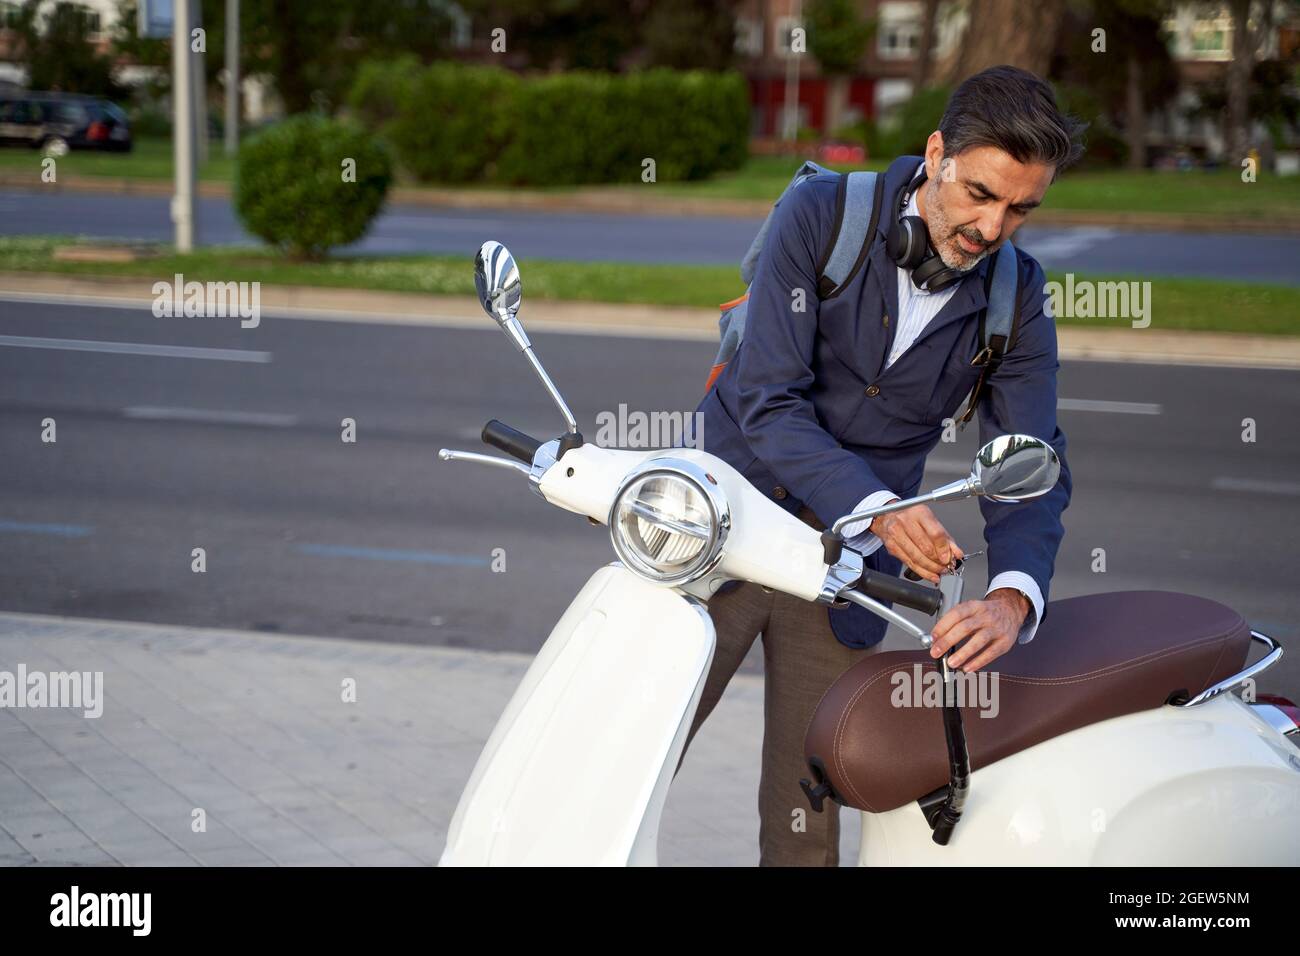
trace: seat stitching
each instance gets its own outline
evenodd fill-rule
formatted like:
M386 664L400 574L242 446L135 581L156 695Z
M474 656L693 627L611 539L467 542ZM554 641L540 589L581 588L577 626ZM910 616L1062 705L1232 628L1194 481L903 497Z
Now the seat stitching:
M874 675L857 689L842 712L833 739L832 754L841 776L845 781L855 797L870 811L874 812L874 808L857 789L849 775L845 772L841 756L842 752L841 748L842 730L848 721L848 717L857 701L871 685L888 674L909 671L914 664L910 663L904 665L892 665L887 669Z

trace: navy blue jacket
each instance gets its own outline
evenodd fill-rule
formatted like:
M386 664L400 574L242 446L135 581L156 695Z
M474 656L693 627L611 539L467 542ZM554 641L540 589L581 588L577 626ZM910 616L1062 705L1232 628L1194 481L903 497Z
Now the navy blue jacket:
M986 301L984 280L992 255L960 283L951 299L892 366L884 368L897 324L897 267L885 251L885 240L904 188L916 170L921 157L900 157L885 172L884 203L866 262L852 281L833 298L818 301L818 264L832 237L836 208L836 175L817 175L803 182L780 203L756 266L742 345L699 406L703 449L724 459L778 505L795 514L805 503L827 527L869 494L886 488L905 498L918 494L927 455L941 439L944 419L957 416L980 371L970 363L979 350L978 316ZM987 384L978 409L981 443L1005 433L1026 433L1050 441L1062 460L1060 483L1045 496L1015 505L982 501L990 580L1002 571L1022 571L1036 580L1046 603L1072 482L1065 461L1065 439L1056 422L1057 341L1053 319L1044 312L1044 272L1036 261L1017 248L1021 282L1021 322L1017 340ZM883 639L886 622L862 608L826 609L835 635L847 647L868 647ZM897 575L902 564L881 547L866 559L868 566Z

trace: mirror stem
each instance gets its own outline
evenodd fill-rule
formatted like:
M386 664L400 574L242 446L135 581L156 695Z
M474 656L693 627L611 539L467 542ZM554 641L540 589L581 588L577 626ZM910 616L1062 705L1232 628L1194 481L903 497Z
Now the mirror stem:
M906 509L917 505L956 500L981 494L981 488L978 479L974 475L943 485L926 494L909 499L899 500L874 508L844 516L834 522L831 529L836 534L842 534L844 527L851 523Z
M578 434L578 428L575 418L558 390L532 349L531 345L525 344L522 349L537 375L551 396L566 422L567 430L570 434ZM523 336L522 328L518 335ZM523 341L527 343L526 336Z

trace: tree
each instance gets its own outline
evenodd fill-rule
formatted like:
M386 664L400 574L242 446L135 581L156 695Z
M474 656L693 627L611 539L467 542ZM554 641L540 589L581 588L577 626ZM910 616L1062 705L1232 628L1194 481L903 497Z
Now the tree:
M918 41L918 49L913 74L913 90L921 90L929 84L936 32L938 9L940 0L923 0L921 26Z
M1267 165L1273 145L1283 142L1287 128L1294 130L1300 123L1300 98L1293 92L1296 86L1294 68L1285 62L1277 60L1263 60L1256 63L1252 70L1247 108L1251 117L1267 127L1270 137L1263 145L1263 158ZM1224 81L1220 79L1207 84L1198 91L1198 106L1190 112L1192 116L1211 119L1224 117L1228 100Z
M273 84L287 112L294 113L322 107L328 110L342 102L360 60L409 53L428 63L445 52L452 23L444 0L240 0L240 59L244 76L264 76ZM119 11L130 11L120 19L113 48L144 65L170 66L170 42L140 38L135 30L134 0L119 0ZM201 23L205 33L205 72L208 90L216 90L224 62L226 0L202 0ZM169 77L160 77L159 89L169 89Z
M540 69L588 69L614 72L619 70L624 59L634 52L640 41L639 31L646 14L647 0L490 0L467 0L463 5L479 14L478 18L502 27L507 35L507 52L522 52L530 66Z
M850 77L856 69L876 30L876 21L863 19L854 0L809 0L804 17L807 28L808 49L818 61L822 72L827 78L825 132L833 134L839 126L847 100Z
M112 78L112 59L100 52L90 38L90 23L86 11L68 2L60 2L44 14L39 13L40 0L27 0L18 12L18 21L15 26L18 42L18 58L27 68L32 89L114 96L120 92Z
M650 65L682 69L700 69L723 70L730 66L734 57L736 0L657 0L651 6L645 21L643 36Z
M1092 0L1090 5L1072 10L1062 32L1065 41L1059 63L1061 79L1087 90L1088 99L1094 101L1106 118L1100 125L1097 116L1087 117L1093 122L1091 138L1105 139L1117 124L1123 131L1124 151L1130 168L1141 169L1147 165L1147 117L1150 110L1162 107L1177 95L1179 79L1164 36L1163 22L1173 8L1173 0Z
M1229 7L1232 19L1232 55L1225 73L1226 88L1225 145L1227 156L1233 162L1238 162L1245 158L1250 145L1250 78L1255 65L1258 52L1271 31L1273 6L1271 0L1254 5L1248 0L1230 0ZM1258 15L1252 29L1250 15L1252 6L1256 6Z
M947 78L953 85L991 66L1008 64L1042 75L1046 74L1065 8L1065 0L980 0L976 3L967 1L968 22L947 72Z

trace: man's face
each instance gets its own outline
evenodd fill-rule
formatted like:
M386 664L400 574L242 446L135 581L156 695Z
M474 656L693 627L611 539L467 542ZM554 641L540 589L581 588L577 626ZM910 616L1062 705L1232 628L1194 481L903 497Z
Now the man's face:
M942 136L937 131L929 137L925 157L928 179L917 200L920 213L926 222L931 241L946 266L963 271L971 269L1012 235L1033 208L1040 204L1053 177L1054 167L1040 163L1020 163L1009 154L992 146L972 147L955 156L944 158Z

